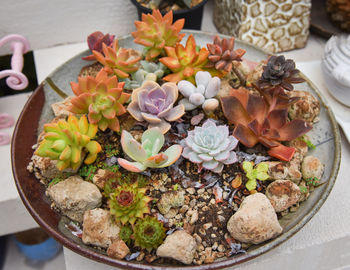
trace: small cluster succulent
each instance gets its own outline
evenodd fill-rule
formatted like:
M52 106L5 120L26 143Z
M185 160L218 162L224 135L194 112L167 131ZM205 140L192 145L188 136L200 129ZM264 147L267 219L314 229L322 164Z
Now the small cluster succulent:
M108 47L112 46L115 37L116 36L107 34L105 35L101 32L100 31L96 31L88 36L87 40L88 46L91 52L95 50L101 53L103 53L102 48L102 44L104 44ZM92 61L96 60L95 56L93 54L82 58L83 60Z
M159 61L169 68L173 72L163 78L165 81L176 82L183 80L187 80L192 83L196 83L194 77L197 72L205 70L205 66L207 65L209 51L205 48L201 48L197 53L196 47L196 43L193 35L190 35L187 40L185 48L182 44L178 43L173 47L165 47L167 57L160 58ZM207 70L212 72L215 70ZM215 75L214 73L211 74Z
M184 141L185 144L182 156L190 160L191 162L196 163L202 168L218 173L222 172L224 165L232 164L238 161L236 154L233 150L238 145L238 140L232 136L229 136L229 128L225 125L217 126L212 119L207 119L201 127L195 127L195 129L188 132L188 136Z
M85 164L92 164L96 159L98 154L102 149L99 143L92 140L95 136L97 131L97 125L91 124L88 123L86 116L82 116L79 120L74 115L70 115L67 120L60 120L56 123L49 123L44 125L44 133L45 131L44 139L40 142L39 146L35 152L36 155L43 157L48 157L53 160L58 160L56 167L60 170L67 168L77 169L80 165L86 151L88 154L84 161Z
M172 10L163 16L161 14L159 10L153 10L152 14L142 14L142 21L135 21L135 24L137 31L131 33L134 38L134 42L142 45L146 47L146 60L149 61L157 57L161 54L164 54L164 47L173 47L176 43L180 42L184 35L179 33L184 25L184 19L179 19L173 25L173 15Z
M162 131L163 135L169 130L171 126L168 122L177 121L185 112L184 105L180 104L174 107L174 104L178 97L178 87L173 83L165 83L161 86L155 82L151 81L147 81L139 88L134 90L132 94L131 101L127 108L128 112L138 121L142 122L144 121L148 122L148 128L157 127Z
M297 119L290 121L288 119L288 105L292 101L287 98L284 93L275 92L275 95L271 96L274 92L266 92L260 89L262 96L250 94L248 90L243 88L239 88L231 92L230 96L221 97L221 103L224 115L230 123L235 125L233 135L243 144L248 147L252 147L259 142L269 148L268 154L281 160L288 161L294 156L295 148L283 145L281 142L294 140L298 137L303 135L309 131L312 127L304 121Z
M140 67L135 73L131 74L132 79L127 78L125 81L125 88L130 90L135 89L141 87L144 82L148 80L156 82L158 79L162 78L166 69L166 67L161 63L148 62L148 61L143 60L141 61L140 62L141 66Z
M109 74L114 74L120 78L125 78L129 77L129 74L135 72L139 69L139 62L141 59L140 53L132 49L120 48L119 47L117 38L113 42L112 47L108 47L104 42L102 45L102 53L98 51L94 50L93 54L98 62L99 62L104 66L104 70Z
M120 239L124 241L127 245L130 245L132 240L131 237L133 233L133 231L130 225L128 224L129 225L125 225L121 227L119 234Z
M131 134L127 131L123 130L121 138L121 142L122 148L125 154L136 162L131 162L126 160L122 158L118 158L118 162L120 166L129 171L135 172L139 172L143 171L148 168L162 168L167 167L175 163L177 159L181 156L182 148L180 145L173 145L163 152L159 153L164 144L165 139L162 133L159 128L155 127L147 130L143 133L141 140L141 144L133 138Z
M144 214L150 213L150 209L148 204L151 200L151 198L145 195L147 188L139 188L137 182L132 184L123 184L115 188L114 192L109 194L109 198L108 202L110 210L110 212L113 216L116 222L121 222L123 225L129 223L134 224L137 218L143 218Z
M71 99L72 105L69 110L74 113L79 114L83 114L88 113L89 123L98 124L99 129L103 131L109 128L114 131L120 131L120 124L117 117L127 112L123 105L123 104L129 100L130 94L123 92L124 82L118 82L116 75L109 78L107 72L101 69L94 79L92 76L78 78L78 83L71 82L71 85L73 92L76 96Z
M248 179L248 180L245 186L250 191L255 190L257 186L257 180L264 181L269 179L268 171L269 167L267 163L263 162L260 163L254 167L254 162L244 161L242 165L242 167L245 172Z
M156 248L162 244L166 235L165 230L163 223L159 221L156 217L147 216L147 217L138 220L134 227L134 233L135 245L146 249L150 251L151 249Z
M212 77L209 72L204 71L200 71L195 74L195 79L197 87L188 81L184 80L178 82L178 86L179 90L184 97L179 103L184 105L186 111L192 110L196 108L201 105L204 111L208 113L213 111L217 108L219 104L218 100L214 98L219 91L221 80L217 77Z
M233 36L229 39L223 38L221 41L221 37L215 36L213 44L207 44L209 52L208 60L209 60L207 67L215 67L215 69L229 73L232 68L232 61L242 61L242 56L247 52L243 49L238 49L234 50L234 44L235 40Z
M303 78L297 77L300 71L295 68L295 63L293 60L289 59L286 60L284 56L271 56L268 61L267 65L263 67L263 72L261 77L259 81L259 87L264 88L269 88L278 86L290 91L294 88L292 84L304 82L305 81Z

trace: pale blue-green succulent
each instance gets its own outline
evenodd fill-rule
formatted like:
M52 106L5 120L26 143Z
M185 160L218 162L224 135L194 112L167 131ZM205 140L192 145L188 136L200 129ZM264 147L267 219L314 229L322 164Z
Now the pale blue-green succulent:
M159 153L160 150L163 146L165 141L164 136L159 128L155 127L149 129L144 132L141 139L141 143L135 140L131 134L127 131L123 130L121 138L121 142L122 148L125 154L136 162L131 162L122 158L118 158L118 162L120 166L129 171L136 172L140 172L145 170L148 168L162 168L167 167L171 165L176 162L181 155L182 151L182 147L179 145L173 145L163 152Z

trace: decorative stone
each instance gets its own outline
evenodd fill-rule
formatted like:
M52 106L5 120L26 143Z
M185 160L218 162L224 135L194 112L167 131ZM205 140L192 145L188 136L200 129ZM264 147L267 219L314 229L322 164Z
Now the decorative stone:
M308 156L304 158L304 159L301 166L302 171L302 175L303 179L307 180L307 179L315 177L319 179L321 179L322 176L324 171L324 166L319 159L313 156Z
M69 116L70 115L74 115L67 109L72 106L71 101L71 100L73 97L74 96L70 96L63 100L52 104L51 107L56 117L64 118Z
M184 192L180 191L170 191L163 194L157 204L157 206L160 212L164 215L172 208L174 208L181 207L184 203Z
M86 211L84 215L83 226L83 230L82 239L85 244L90 244L98 246L105 248L109 247L114 241L118 239L120 230L120 228L113 222L109 211L99 208L95 209ZM113 254L117 254L117 252L122 253L116 250L115 244L113 248L112 246L111 253L113 250Z
M119 239L118 239L114 241L113 242L108 248L107 251L107 255L110 257L118 259L123 259L130 251L128 247L123 240Z
M165 241L162 245L158 247L157 252L157 256L171 258L179 261L185 264L191 264L194 258L196 250L196 240L189 234L182 230L179 230L166 237Z
M52 186L48 187L47 192L49 196L52 200L55 207L60 210L63 214L76 221L81 222L83 221L83 216L85 211L90 210L96 208L100 206L102 202L102 195L98 188L93 184L89 182L85 181L79 176L71 176L65 180L58 183Z
M233 238L241 242L246 243L258 244L275 237L282 233L282 228L279 223L275 211L268 198L263 193L256 193L245 198L237 212L228 220L227 228Z
M268 175L269 175L271 180L286 179L286 178L288 175L288 169L285 163L278 161L267 161L264 163L268 164L269 168L268 171Z
M300 98L299 100L290 106L288 111L290 119L301 119L306 121L310 123L314 123L318 121L319 119L320 108L320 104L318 100L311 94L309 92L303 91L292 91L289 93L291 98L292 97L296 97Z
M306 43L309 32L311 4L311 0L303 0L299 1L291 0L240 1L232 0L223 1L219 0L215 0L214 17L214 22L217 28L221 33L234 36L238 38L268 50L273 53L304 47Z
M287 180L277 180L269 184L269 185L266 190L266 195L267 197L270 201L276 212L281 212L287 209L298 202L300 200L301 196L301 192L298 186L291 181Z

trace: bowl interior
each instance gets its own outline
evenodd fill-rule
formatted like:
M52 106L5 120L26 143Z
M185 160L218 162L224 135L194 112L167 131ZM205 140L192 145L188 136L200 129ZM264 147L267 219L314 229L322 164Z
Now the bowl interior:
M13 175L20 195L27 209L38 223L42 227L57 240L65 246L78 253L91 259L126 269L161 269L160 265L154 264L150 265L113 259L108 257L99 250L83 244L81 240L73 235L65 226L70 222L67 218L61 216L50 207L50 201L45 195L45 187L26 169L33 153L32 146L36 143L37 135L41 132L43 124L54 118L50 105L62 99L46 84L42 83L29 99L20 116L14 132L11 151ZM323 102L322 98L313 84L309 80L296 86L296 90L304 90L311 93L320 100L321 104L320 120L309 134L316 148L309 153L318 157L325 165L325 171L321 181L326 183L315 190L306 202L302 202L298 211L291 213L279 220L283 229L283 234L276 238L248 249L247 253L237 256L223 259L208 265L194 266L181 266L181 268L198 269L215 269L229 266L249 260L265 252L270 250L289 238L305 225L319 209L326 199L334 184L340 163L340 144L339 131L332 112ZM58 68L49 76L57 86L69 95L73 95L70 86L70 81L76 81L81 68L89 64L80 58L90 53L86 51L74 57ZM245 57L254 61L259 61L268 57L265 52L244 42L236 40L236 46L247 50ZM208 43L212 42L214 34L196 31L184 31L187 35L194 34L197 43L203 47ZM130 36L119 38L119 43L121 47L141 49L139 45L135 44ZM170 268L175 267L168 264Z

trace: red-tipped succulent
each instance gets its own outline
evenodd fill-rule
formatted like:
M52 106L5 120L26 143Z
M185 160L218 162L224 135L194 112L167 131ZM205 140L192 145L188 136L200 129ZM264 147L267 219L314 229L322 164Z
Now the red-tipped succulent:
M209 52L208 60L209 60L207 67L212 68L214 67L215 69L226 72L230 72L232 68L232 61L242 61L242 56L247 52L243 49L238 49L234 50L234 41L235 41L234 37L227 39L223 38L221 41L220 37L216 36L213 44L207 44Z
M87 40L88 46L91 52L95 50L101 53L103 53L102 48L102 44L106 44L107 47L111 47L113 43L115 37L116 36L107 34L105 35L101 32L100 31L96 31L88 36ZM92 54L88 56L82 58L83 60L92 61L96 60L95 56Z
M129 100L130 94L123 92L124 82L118 82L117 77L116 76L108 77L107 73L102 69L96 76L96 78L90 76L77 78L79 83L71 82L71 86L73 91L76 96L71 101L72 105L70 109L71 112L79 114L88 114L89 123L98 124L99 129L103 131L109 128L115 131L120 131L120 125L117 117L127 112L123 105L123 104Z
M193 35L190 35L187 40L185 48L181 43L177 43L175 47L165 47L167 57L160 58L159 61L170 69L173 73L168 75L163 78L166 81L173 82L177 82L181 80L187 80L193 83L195 83L194 77L197 72L205 70L205 67L208 61L208 57L209 51L205 48L201 48L198 53L196 50L196 43ZM212 73L213 70L208 70L213 75L217 75L216 73Z
M180 42L184 35L179 33L183 27L184 23L184 19L179 19L173 25L173 15L172 10L163 16L161 14L159 10L153 10L152 14L142 14L142 21L135 21L135 25L138 31L132 32L132 36L135 38L134 42L142 45L146 47L147 51L146 56L146 60L149 61L157 57L161 54L164 54L164 48L167 46L174 47L176 43Z
M141 57L140 53L130 48L128 49L119 47L117 38L113 42L112 47L108 47L104 42L102 45L102 53L95 50L94 49L93 53L97 61L104 65L104 69L110 74L114 74L118 76L118 78L125 78L129 77L129 74L135 72L139 69Z
M231 95L221 98L222 108L225 116L229 122L235 125L233 135L243 144L248 147L252 147L259 142L271 149L267 152L272 156L288 162L294 156L295 148L284 146L281 142L286 141L290 141L308 132L312 127L302 120L298 120L288 121L288 99L283 103L279 98L275 98L274 102L269 104L263 96L251 94L244 88L231 91Z

